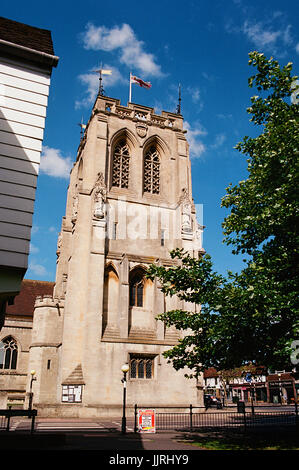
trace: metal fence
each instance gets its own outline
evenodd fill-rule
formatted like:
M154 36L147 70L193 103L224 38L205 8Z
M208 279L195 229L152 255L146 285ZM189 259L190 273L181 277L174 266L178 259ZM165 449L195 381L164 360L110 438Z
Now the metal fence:
M214 429L221 428L254 428L288 426L299 426L298 415L298 411L297 406L286 409L264 410L251 408L249 412L247 409L241 412L223 409L215 411L208 410L190 405L190 407L178 411L178 408L172 411L169 409L161 411L155 407L156 431L177 430L196 430L214 428ZM135 432L137 432L137 405L135 405Z
M37 411L36 409L22 410L14 409L8 408L10 409L0 409L0 429L4 429L8 432L10 430L11 418L16 417L21 417L19 416L31 418L31 426L30 430L32 434L33 433L35 429L35 419L37 415Z

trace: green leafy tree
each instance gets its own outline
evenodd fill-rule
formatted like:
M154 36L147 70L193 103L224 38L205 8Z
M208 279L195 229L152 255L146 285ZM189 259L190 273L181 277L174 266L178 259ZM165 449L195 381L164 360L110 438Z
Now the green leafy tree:
M233 253L245 253L251 256L251 260L240 276L251 291L251 298L258 307L256 315L261 326L262 338L266 341L264 348L273 347L273 363L280 363L289 359L291 342L298 334L298 252L299 244L298 227L299 123L299 110L296 98L298 92L297 77L292 76L292 63L282 67L274 59L267 60L263 54L254 51L250 56L249 64L257 68L257 74L249 78L249 87L256 87L261 96L251 97L251 106L248 111L254 124L263 128L261 134L255 138L246 137L236 148L247 157L249 177L236 186L227 188L227 193L222 202L222 206L231 209L230 215L224 220L223 226L226 244L234 246Z
M185 337L173 348L165 353L176 369L187 366L196 374L206 368L231 369L253 361L268 367L281 367L290 363L291 343L298 338L298 245L298 176L299 110L295 98L298 88L296 84L297 77L292 76L292 63L282 67L273 59L268 59L261 53L251 52L249 64L257 69L256 74L249 78L249 87L255 86L260 95L251 98L251 106L247 109L252 121L262 132L255 138L246 137L235 147L248 158L248 178L235 186L229 185L221 206L231 209L223 224L225 243L232 246L233 254L247 254L245 268L239 273L229 272L226 278L213 271L211 258L207 254L196 260L181 250L175 250L170 254L178 264L170 268L152 265L147 273L150 278L159 277L163 292L168 295L177 295L182 300L201 306L201 310L192 312L179 310L167 312L158 317L167 324L187 331Z

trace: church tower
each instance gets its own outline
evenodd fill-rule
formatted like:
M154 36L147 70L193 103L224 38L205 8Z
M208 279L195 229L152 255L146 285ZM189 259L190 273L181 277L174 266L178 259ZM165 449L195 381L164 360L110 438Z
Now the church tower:
M127 362L130 368L127 377L127 404L150 406L185 406L202 404L202 381L183 377L186 371L176 371L161 354L179 341L180 333L155 318L159 313L177 308L193 311L194 305L185 305L178 299L164 296L157 281L153 282L145 278L145 271L152 262L168 266L174 265L168 251L178 247L186 249L196 258L203 251L201 241L202 228L197 221L192 195L189 152L181 115L163 111L161 115L156 115L153 108L130 103L123 107L118 100L99 94L79 146L76 161L71 172L65 213L57 246L57 272L53 297L38 298L35 307L29 370L35 369L34 404L39 410L39 415L89 417L110 413L120 415L122 403L121 366Z

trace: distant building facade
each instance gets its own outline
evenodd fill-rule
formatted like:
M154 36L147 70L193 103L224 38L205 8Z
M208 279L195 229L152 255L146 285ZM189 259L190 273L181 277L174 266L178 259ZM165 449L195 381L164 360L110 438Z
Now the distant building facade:
M235 402L240 401L251 402L253 397L254 402L259 403L267 402L270 403L292 403L299 398L298 374L295 370L290 372L284 371L277 371L274 373L270 373L263 367L257 368L255 372L250 373L249 378L246 373L241 374L231 370L231 376L226 372L226 382L222 381L221 374L214 368L210 368L204 371L204 393L214 395L221 399L225 399L230 402Z
M40 295L36 298L32 327L28 328L26 343L27 376L26 401L28 396L31 369L35 371L33 406L37 408L40 416L61 416L84 417L121 413L122 403L121 365L128 363L127 404L132 408L135 403L144 406L176 406L203 405L203 379L186 379L184 375L188 370L176 371L163 356L163 352L175 345L182 334L174 328L169 328L156 318L159 313L178 308L195 311L195 306L164 295L157 280L151 281L145 277L145 271L152 262L171 267L177 262L170 257L169 250L181 247L197 258L202 252L202 226L198 223L192 195L191 172L188 143L183 128L183 116L167 112L157 116L153 109L131 103L122 107L119 100L98 95L78 150L76 162L71 172L66 209L57 245L57 266L55 287L52 294ZM19 348L18 332L13 333L7 328L3 339L12 337Z
M4 409L10 406L14 408L25 408L27 401L26 391L29 362L29 354L31 343L33 319L34 307L37 296L53 296L54 282L38 281L28 280L26 279L22 281L20 294L16 295L14 304L7 307L5 323L0 333L0 409Z
M0 164L1 168L0 185L0 330L3 324L7 303L12 304L16 295L20 290L21 282L27 269L27 264L31 234L32 218L42 145L52 68L57 65L58 59L54 54L50 31L40 29L0 17Z

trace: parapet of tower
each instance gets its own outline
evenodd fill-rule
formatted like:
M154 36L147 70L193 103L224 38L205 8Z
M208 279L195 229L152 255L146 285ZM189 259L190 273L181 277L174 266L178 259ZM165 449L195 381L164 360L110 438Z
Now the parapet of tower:
M93 109L91 117L86 127L87 130L90 121L94 115L100 114L106 116L116 117L120 119L124 119L129 120L135 123L137 135L143 139L147 136L149 127L153 126L162 129L167 129L184 134L188 131L183 129L183 117L178 114L170 112L162 111L161 115L155 114L154 108L132 103L128 103L127 107L120 104L120 100L102 96L98 96ZM78 159L86 141L86 131L84 136L81 140L78 151L77 158ZM181 144L181 151L182 155L185 155L185 144ZM181 136L182 139L185 143L185 139Z

